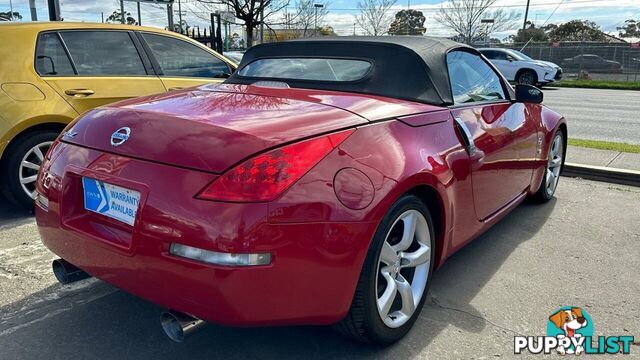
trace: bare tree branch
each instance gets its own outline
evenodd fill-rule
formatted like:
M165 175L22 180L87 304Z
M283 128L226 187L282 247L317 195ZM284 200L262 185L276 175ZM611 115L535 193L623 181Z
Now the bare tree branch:
M302 31L302 37L306 37L312 34L309 30L315 29L316 13L317 11L317 23L321 24L324 18L328 13L329 3L325 1L303 0L298 0L296 4L295 13L291 19L289 20L292 25ZM323 6L316 9L315 4L319 4Z
M507 12L502 9L491 11L488 9L495 4L498 0L450 0L442 5L435 17L437 21L455 32L461 37L463 41L469 44L492 32L507 30L512 28L516 25L516 21L519 17L519 13L515 11ZM480 21L484 19L492 19L493 23L484 24Z
M269 18L274 14L279 12L289 5L289 0L197 0L193 5L205 12L213 12L227 9L233 13L235 17L243 21L247 37L247 46L252 46L254 30L262 24L268 24ZM261 20L261 14L263 14L264 20Z
M358 2L357 6L360 12L356 17L356 22L358 26L364 30L367 35L379 36L387 33L390 25L393 20L393 15L390 10L395 5L397 0L363 0L362 2Z

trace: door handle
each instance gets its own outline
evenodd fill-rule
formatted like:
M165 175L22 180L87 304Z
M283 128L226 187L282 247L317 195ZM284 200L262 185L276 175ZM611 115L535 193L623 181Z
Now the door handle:
M463 144L469 155L472 156L476 153L477 149L473 140L473 138L468 128L463 120L459 117L455 117L454 120L460 134L463 140Z
M176 86L178 87L172 87L168 88L168 91L171 91L184 89L184 87Z
M65 89L65 94L78 97L89 96L94 94L94 91L90 89L67 89L66 91Z

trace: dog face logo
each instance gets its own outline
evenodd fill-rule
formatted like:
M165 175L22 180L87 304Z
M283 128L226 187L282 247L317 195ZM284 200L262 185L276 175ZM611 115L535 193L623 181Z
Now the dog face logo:
M587 322L586 318L582 315L582 309L578 307L573 307L567 310L560 310L548 318L556 326L564 331L567 337L574 337L576 330L580 329L587 326Z
M548 331L548 335L556 337L560 339L565 338L570 338L578 339L585 336L592 336L593 328L591 321L587 314L579 307L565 307L559 309L549 317ZM563 348L558 348L558 352L563 355L566 353L579 355L584 352L584 346L578 346L574 348L572 347L566 350Z

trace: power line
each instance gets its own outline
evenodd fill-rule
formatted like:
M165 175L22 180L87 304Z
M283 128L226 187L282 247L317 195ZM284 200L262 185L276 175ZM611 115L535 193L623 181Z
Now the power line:
M545 21L541 26L543 26L548 22L558 9L564 2L564 0L562 0L556 7Z
M440 9L449 10L454 10L454 7L444 6L436 6L426 7L412 6L412 9L422 11L440 11ZM608 0L576 0L566 4L568 5L579 4L584 4L593 3L594 5L587 7L600 7L594 4L608 3ZM564 3L564 0L559 2L552 2L532 4L531 3L530 7L544 7L556 5L560 5ZM522 5L517 5L513 4L511 5L497 5L491 6L489 7L495 9L506 8L522 8ZM361 8L340 8L329 7L328 10L331 11L360 11ZM405 7L392 8L392 10L401 10ZM296 7L288 6L283 9L293 9ZM366 10L372 10L369 8L362 8Z

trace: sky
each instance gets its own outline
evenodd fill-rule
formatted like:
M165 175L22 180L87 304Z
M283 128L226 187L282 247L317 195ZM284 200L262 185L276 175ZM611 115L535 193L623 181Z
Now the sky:
M613 34L617 34L616 28L622 25L626 19L640 20L640 0L531 0L529 15L529 19L539 25L547 23L560 23L575 19L584 19L595 21L603 31ZM119 0L103 0L99 1L81 0L60 0L62 16L66 21L78 21L101 22L103 12L105 18L120 6ZM322 0L328 2L329 13L322 19L321 24L332 26L338 35L351 35L354 31L355 16L358 14L357 7L359 0ZM394 7L399 10L409 8L422 11L426 17L425 26L427 30L426 34L433 36L453 36L452 32L433 18L440 8L448 6L445 0L399 0ZM515 33L522 24L526 0L497 0L492 9L502 9L519 13L519 20L513 24L513 29L490 35L500 40ZM166 8L156 4L142 3L142 25L161 27L167 26ZM183 17L189 25L209 26L207 13L198 5L196 0L180 0L182 4ZM11 0L15 12L19 11L24 17L23 21L30 21L28 0ZM46 0L36 0L39 20L47 20L48 16ZM137 17L135 2L125 1L125 10L131 12L133 16ZM8 11L10 7L10 0L0 0L0 11ZM294 13L296 0L292 0L288 10ZM357 25L354 32L360 35L364 33ZM175 0L174 10L177 18L177 0ZM231 31L240 31L239 27Z

